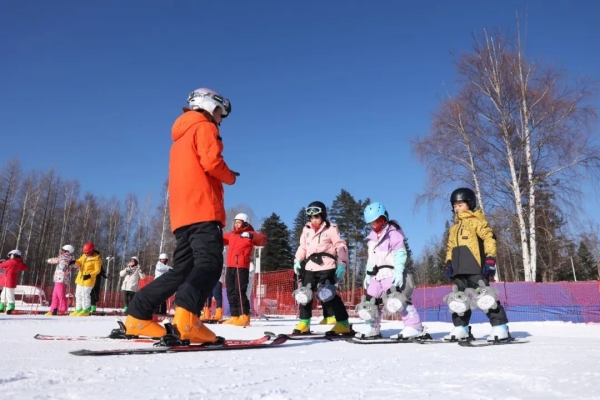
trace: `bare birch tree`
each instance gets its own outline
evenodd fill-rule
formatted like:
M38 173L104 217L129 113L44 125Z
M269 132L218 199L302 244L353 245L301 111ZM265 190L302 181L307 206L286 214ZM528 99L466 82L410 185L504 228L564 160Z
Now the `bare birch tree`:
M435 132L416 142L415 147L425 165L435 164L436 177L431 175L432 167L428 171L431 183L426 192L433 193L432 188L456 182L455 177L470 177L478 193L488 193L497 207L511 201L518 224L525 281L535 281L537 277L536 190L539 186L552 180L560 184L551 186L555 192L569 192L568 201L576 201L579 192L577 185L586 174L597 174L600 170L600 150L594 142L590 127L595 120L595 110L587 103L596 90L595 83L587 80L570 82L563 72L547 68L527 59L520 35L513 42L500 33L489 35L485 31L481 40L474 39L473 51L461 56L457 64L457 72L461 84L457 98L446 100L439 109L445 112L449 107L454 117L442 120L451 132L444 143L436 142L434 147L430 142L435 135L443 141L443 136ZM466 132L461 131L462 124L449 125L448 121L462 121L465 114L472 123ZM475 147L460 149L455 142L468 143ZM443 153L437 150L447 145L450 150ZM451 106L458 101L464 107L456 108ZM434 118L434 128L439 120Z

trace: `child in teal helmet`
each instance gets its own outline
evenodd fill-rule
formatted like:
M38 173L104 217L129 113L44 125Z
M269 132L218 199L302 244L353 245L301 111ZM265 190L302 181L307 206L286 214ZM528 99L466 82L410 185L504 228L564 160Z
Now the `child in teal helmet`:
M392 339L403 340L413 339L422 335L423 331L418 312L411 302L411 297L414 290L414 283L412 275L405 267L407 259L407 253L404 243L404 233L397 222L389 219L389 215L383 204L375 202L368 205L364 211L364 220L371 226L372 230L367 237L368 241L368 256L364 286L367 291L367 295L363 297L363 301L357 306L357 313L365 322L366 329L356 334L356 338L363 339L379 338L382 311L392 314L400 314L405 327L396 335L392 335ZM385 305L382 310L380 304Z

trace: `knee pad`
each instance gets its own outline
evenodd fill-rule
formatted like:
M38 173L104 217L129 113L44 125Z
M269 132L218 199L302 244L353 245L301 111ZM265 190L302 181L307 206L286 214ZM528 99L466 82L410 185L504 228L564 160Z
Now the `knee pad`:
M311 285L310 283L305 286L301 286L296 289L293 293L293 295L295 299L298 304L305 305L309 303L312 299L312 290Z
M362 300L356 307L356 312L360 318L366 321L372 321L376 320L379 314L379 308L376 304L376 299L372 298L368 301L366 300L366 296L362 295Z
M384 309L388 312L393 314L401 312L405 309L407 303L407 299L405 295L401 292L397 291L396 287L392 286L391 288L384 293L382 298L383 300Z
M498 308L497 301L498 293L496 289L486 285L483 280L478 281L479 286L474 292L472 309L476 307L485 312Z
M447 304L449 308L452 312L462 316L471 308L471 300L469 296L470 292L472 292L472 289L467 289L465 292L459 291L457 285L452 285L452 292L445 296L444 295L443 301Z
M328 279L324 284L318 284L317 289L317 298L324 303L328 302L334 299L337 291L337 287L333 284L332 285Z

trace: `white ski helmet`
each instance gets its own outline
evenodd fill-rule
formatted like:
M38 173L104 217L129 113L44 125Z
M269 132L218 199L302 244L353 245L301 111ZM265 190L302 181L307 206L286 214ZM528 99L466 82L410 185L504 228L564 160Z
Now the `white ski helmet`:
M135 260L137 263L138 265L139 263L139 259L137 257L133 256L129 259L131 260Z
M243 213L238 213L234 218L234 220L240 220L244 222L245 223L249 223L249 218L247 214Z
M166 259L168 260L169 258L167 254L165 253L161 253L159 256L159 260Z
M64 245L62 248L62 250L64 250L72 254L75 250L73 246L71 245Z
M191 110L203 109L213 115L214 111L217 107L221 108L221 117L225 118L231 113L231 105L230 101L211 89L205 88L199 88L192 92L188 97L187 101Z
M8 254L9 258L10 256L10 255L14 254L20 257L21 257L22 254L20 250L14 249L16 250L11 250Z

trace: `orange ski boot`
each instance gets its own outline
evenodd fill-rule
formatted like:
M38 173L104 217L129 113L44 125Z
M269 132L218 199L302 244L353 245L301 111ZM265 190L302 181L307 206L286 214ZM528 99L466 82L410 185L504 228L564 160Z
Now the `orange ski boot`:
M235 326L241 326L245 327L250 325L250 316L248 315L242 315L232 324Z
M210 309L209 307L205 307L204 306L203 311L200 317L201 320L210 320L211 318L211 314Z
M176 329L181 340L188 340L192 343L212 343L217 342L217 338L214 332L213 332L205 326L195 314L181 307L175 307L175 313L172 324Z
M216 308L214 316L213 315L212 320L216 321L220 321L222 318L222 308L218 307L220 308Z
M131 335L154 338L160 338L166 335L166 329L161 325L151 320L141 320L134 317L130 315L128 315L125 321L126 333L127 335Z

